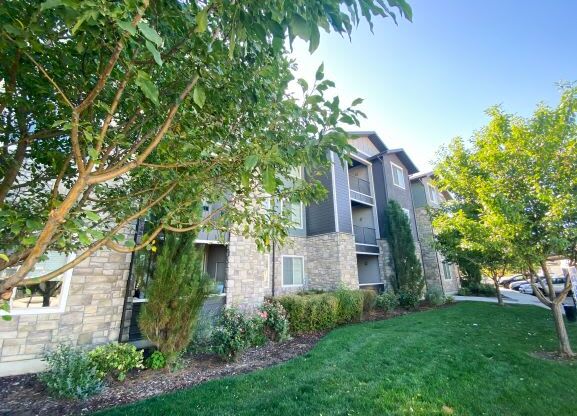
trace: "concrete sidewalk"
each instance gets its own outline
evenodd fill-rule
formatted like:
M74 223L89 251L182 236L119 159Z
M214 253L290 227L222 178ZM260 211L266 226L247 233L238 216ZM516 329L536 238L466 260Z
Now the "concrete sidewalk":
M504 302L508 304L516 304L531 305L544 308L549 310L549 308L539 301L537 297L531 295L519 293L519 292L509 289L502 288L501 291L503 298ZM473 301L482 302L497 303L497 298L495 297L462 296L456 295L454 297L455 301Z

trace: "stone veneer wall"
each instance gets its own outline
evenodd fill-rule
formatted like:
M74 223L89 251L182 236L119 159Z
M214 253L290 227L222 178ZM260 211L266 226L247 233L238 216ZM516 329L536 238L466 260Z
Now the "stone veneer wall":
M388 241L384 239L378 239L377 243L379 247L379 269L381 281L384 282L384 290L392 289L392 280L394 277L394 266L392 257Z
M229 306L257 306L264 300L265 296L269 296L271 288L269 272L269 254L265 253L259 252L254 241L231 233L228 248L227 274L226 289L226 304Z
M266 296L272 295L272 272L274 266L275 291L275 296L296 292L305 289L335 290L341 285L351 288L358 288L358 274L354 238L352 234L338 233L330 233L311 237L289 237L283 246L276 246L275 251L274 265L272 263L272 252L262 253L257 250L254 241L238 236L231 235L229 246L229 251L227 277L227 305L233 306L252 307L256 306L262 302ZM304 256L305 285L301 287L283 287L282 280L282 255Z
M449 294L457 292L459 287L458 275L458 271L456 267L451 264L453 278L449 280L444 278L442 267L442 259L438 253L434 248L434 233L429 214L425 207L415 208L415 215L421 247L421 256L427 288L433 287L440 288L444 293Z
M74 268L71 279L70 288L64 312L58 313L27 315L16 315L9 321L0 321L0 376L41 370L44 364L39 360L44 349L50 349L61 343L82 346L91 346L118 340L124 297L130 262L131 254L122 254L105 250L100 250Z
M353 234L343 233L329 233L315 236L307 237L307 255L305 261L305 270L307 278L307 284L309 289L332 290L336 289L341 285L353 289L358 289L359 285L355 243Z

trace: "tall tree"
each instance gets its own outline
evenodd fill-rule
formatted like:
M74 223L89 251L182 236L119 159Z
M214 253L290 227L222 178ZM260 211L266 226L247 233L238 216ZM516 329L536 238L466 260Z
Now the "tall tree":
M58 276L104 246L124 253L144 248L162 231L187 232L203 227L224 228L255 238L263 246L286 235L288 216L263 207L265 195L283 198L287 195L306 202L323 197L323 189L318 181L303 182L287 190L282 181L294 166L305 165L310 169L310 177L329 166L328 150L345 157L350 149L340 124L357 124L361 113L352 106L342 108L338 98L326 94L335 84L325 79L321 67L312 86L301 80L302 98L285 93L292 76L286 48L297 36L309 42L311 53L319 46L319 28L349 35L362 18L371 24L375 16L396 18L393 9L410 20L411 10L404 0L315 0L236 1L126 0L112 2L71 0L19 0L2 3L0 10L1 149L0 156L0 271L15 265L19 269L0 282L0 295L6 300L14 286L36 284ZM48 249L79 253L72 262L47 275L23 280ZM156 226L137 247L123 241L125 227L153 210ZM201 199L208 202L227 200L223 207L201 221L192 221L194 208Z
M203 271L202 262L202 253L196 247L194 234L190 233L176 234L167 232L156 261L151 281L145 287L148 300L139 316L138 323L143 333L165 356L169 365L174 364L181 352L188 346L197 323L198 317L204 302L209 294L211 287L211 281Z
M577 239L577 205L574 200L577 193L577 88L563 88L560 104L554 109L541 104L532 117L526 119L508 114L498 107L488 110L490 121L488 125L475 134L468 148L459 137L445 150L436 169L438 185L442 189L451 192L458 202L472 204L478 208L477 217L490 238L494 237L513 250L513 255L523 261L526 268L530 270L533 287L540 301L550 308L553 315L559 343L559 353L564 356L573 356L562 313L562 303L571 289L569 280L561 293L556 294L553 287L552 277L545 262L549 256L562 256L574 259ZM538 290L536 265L542 269L544 294Z
M393 281L394 292L410 294L418 300L422 295L425 284L421 264L416 253L416 249L408 217L396 201L390 201L387 208L386 215L386 238L389 244L393 261L395 272L395 278Z

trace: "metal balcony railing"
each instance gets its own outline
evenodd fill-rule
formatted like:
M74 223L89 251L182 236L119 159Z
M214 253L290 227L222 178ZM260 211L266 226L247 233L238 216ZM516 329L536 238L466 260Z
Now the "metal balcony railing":
M371 196L370 182L364 179L357 177L353 176L349 176L349 179L350 189L356 192L366 195Z
M361 244L377 245L376 236L376 231L374 228L364 227L354 225L353 228L354 229L355 241L356 243Z

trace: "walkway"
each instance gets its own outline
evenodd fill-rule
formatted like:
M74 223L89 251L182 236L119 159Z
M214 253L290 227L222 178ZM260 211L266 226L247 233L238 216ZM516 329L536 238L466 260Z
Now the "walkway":
M503 297L504 302L508 304L515 304L532 305L544 308L549 310L549 308L539 301L537 297L531 295L525 294L520 293L514 290L503 288L501 290ZM488 302L497 303L497 298L495 297L462 296L456 295L454 297L455 301L467 301Z

